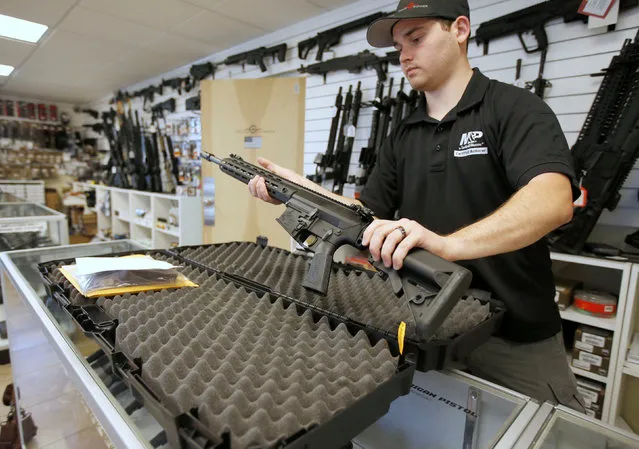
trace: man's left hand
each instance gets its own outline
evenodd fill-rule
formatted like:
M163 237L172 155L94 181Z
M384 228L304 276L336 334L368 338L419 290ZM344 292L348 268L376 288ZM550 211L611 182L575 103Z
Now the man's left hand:
M414 248L422 248L445 259L452 261L451 252L453 242L447 237L439 235L425 228L415 221L406 219L396 221L384 220L375 220L366 229L363 236L362 244L368 248L375 261L382 260L385 266L397 270L401 269L404 259L410 250Z

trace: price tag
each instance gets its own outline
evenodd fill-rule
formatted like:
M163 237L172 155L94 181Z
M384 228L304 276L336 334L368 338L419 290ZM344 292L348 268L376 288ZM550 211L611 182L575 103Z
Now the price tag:
M583 0L578 10L579 14L587 15L600 18L604 18L609 14L610 10L615 2L615 0Z

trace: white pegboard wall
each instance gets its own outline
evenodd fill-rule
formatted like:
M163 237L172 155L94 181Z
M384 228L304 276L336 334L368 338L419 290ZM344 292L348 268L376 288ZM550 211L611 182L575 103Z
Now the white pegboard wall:
M43 204L46 202L44 181L16 181L0 180L0 190L6 192L11 193L16 196L23 199L28 202Z

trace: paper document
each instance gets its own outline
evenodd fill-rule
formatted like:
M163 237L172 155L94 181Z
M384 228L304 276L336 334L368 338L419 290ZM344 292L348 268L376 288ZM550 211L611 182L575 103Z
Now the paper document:
M76 268L75 275L86 275L100 272L113 271L148 270L165 270L177 267L167 262L155 260L149 256L137 256L135 257L86 257L76 258Z

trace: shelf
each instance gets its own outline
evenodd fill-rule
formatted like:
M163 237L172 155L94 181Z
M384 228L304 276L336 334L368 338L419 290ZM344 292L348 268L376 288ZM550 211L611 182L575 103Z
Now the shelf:
M573 372L574 373L583 377L598 381L599 382L608 384L607 383L608 381L606 377L587 371L574 367L572 364L570 366Z
M618 415L615 421L615 426L625 431L630 433L634 433L633 429L630 427L623 417L619 416Z
M178 238L180 237L179 230L168 230L159 228L155 228L155 230L161 233L173 236Z
M575 374L594 380L607 384L608 380L607 377L602 376L576 367L572 365L572 354L570 351L566 351L566 356L568 364L573 372Z
M574 306L570 306L565 310L560 312L561 318L566 320L609 330L614 331L616 327L616 316L611 318L603 318L597 317L578 311Z
M128 223L130 223L130 220L128 218L120 216L115 216L115 218L121 221Z
M624 374L639 378L639 364L632 363L628 362L625 362L623 369Z
M587 256L574 255L562 253L552 252L550 254L552 260L585 265L622 270L631 263L626 260L616 260L612 258L608 258Z
M135 220L134 221L130 221L131 224L138 225L138 226L150 229L152 229L152 226L143 222L142 222Z

